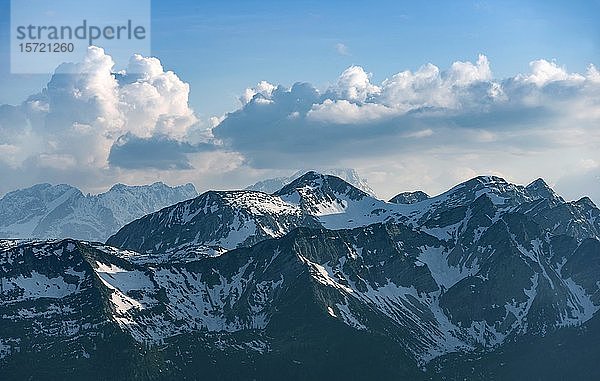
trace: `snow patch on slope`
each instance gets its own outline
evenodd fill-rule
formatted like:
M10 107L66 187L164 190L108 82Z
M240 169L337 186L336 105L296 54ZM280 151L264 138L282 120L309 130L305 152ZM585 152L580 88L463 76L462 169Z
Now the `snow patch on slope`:
M459 266L451 266L448 264L447 257L442 248L436 247L424 247L418 257L419 261L426 264L432 276L438 285L443 286L446 290L468 276L474 275L479 271L479 267L475 264L468 268L462 268Z

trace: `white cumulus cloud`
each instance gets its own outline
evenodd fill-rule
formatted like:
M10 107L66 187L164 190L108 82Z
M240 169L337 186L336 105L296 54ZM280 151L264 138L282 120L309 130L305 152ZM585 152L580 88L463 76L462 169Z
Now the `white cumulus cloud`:
M268 99L276 88L277 87L265 81L261 81L254 87L245 89L244 93L240 97L239 99L242 105L246 105L258 94L263 97L260 99Z
M443 189L459 180L478 174L501 173L510 180L525 182L541 176L565 189L567 197L576 197L579 188L564 184L597 184L598 174L597 150L600 145L600 72L593 64L583 73L572 73L554 61L541 59L531 62L529 72L506 78L495 78L488 58L480 54L474 62L458 61L443 69L429 62L416 70L401 70L376 83L368 71L360 66L351 66L330 81L330 88L318 89L309 83L299 82L290 87L263 81L241 93L239 109L201 122L189 104L190 86L171 71L166 70L158 59L134 55L124 71L115 73L113 59L101 49L92 46L83 62L61 65L43 90L18 105L0 105L0 174L5 181L0 186L0 192L41 181L64 182L103 188L117 181L140 183L159 180L174 182L195 181L200 189L204 183L217 188L238 179L256 180L253 175L309 167L355 167L372 180L379 194L386 195L422 184L430 194Z
M124 71L115 73L113 59L103 49L91 46L82 62L63 64L59 66L44 89L17 106L0 105L0 135L2 142L0 149L0 163L5 163L13 173L38 173L42 169L62 173L66 179L76 169L97 177L105 176L116 163L110 160L111 149L122 136L136 137L140 139L181 142L169 144L172 148L184 147L191 153L198 147L185 143L191 136L210 135L197 132L203 128L188 102L190 87L171 71L165 71L158 59L134 55ZM147 165L152 166L153 151L145 151ZM179 167L186 168L185 162Z
M559 67L556 63L542 59L533 61L530 63L531 73L527 75L523 75L518 77L521 81L528 83L532 83L538 86L543 86L549 83L557 81L571 81L576 82L585 80L585 77L576 73L568 73L565 68Z
M403 169L405 175L419 176L429 170L428 181L446 184L474 174L502 173L510 176L509 180L525 182L541 176L555 183L569 173L569 168L579 166L583 156L588 157L596 152L600 141L600 75L595 66L590 65L585 73L571 73L555 62L542 59L530 62L530 72L506 78L495 78L488 57L480 54L475 62L457 61L444 70L429 62L415 71L403 70L378 83L373 82L371 74L360 66L351 66L342 72L330 88L319 90L309 84L296 84L292 88L270 85L268 91L250 90L254 97L237 110L228 114L213 130L214 135L245 157L248 163L258 168L294 168L319 165L358 167L369 177L369 173L388 173L397 161L419 163L414 171ZM383 181L381 186L390 186L389 181Z

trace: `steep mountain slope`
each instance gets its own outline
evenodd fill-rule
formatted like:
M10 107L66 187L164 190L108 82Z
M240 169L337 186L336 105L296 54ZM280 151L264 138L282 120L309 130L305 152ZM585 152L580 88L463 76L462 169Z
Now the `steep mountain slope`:
M209 191L191 200L185 201L146 216L125 226L107 241L107 245L148 253L185 251L189 250L208 255L214 255L239 246L246 246L264 239L281 236L298 226L321 226L312 216L306 214L298 206L285 202L281 198L260 192L248 191Z
M496 345L513 336L529 333L538 334L559 326L578 325L590 318L598 309L590 297L597 291L590 281L575 283L567 271L582 252L594 252L598 236L597 219L598 209L590 202L583 200L568 203L556 195L540 179L526 187L514 185L496 177L478 177L457 186L444 194L409 204L386 203L372 198L339 178L309 172L272 195L255 194L294 207L306 216L313 216L322 226L331 229L384 223L407 227L407 232L416 232L433 241L414 251L415 259L428 268L436 286L428 297L437 304L425 303L423 309L451 311L449 321L437 323L457 333L453 344L441 344L426 350L442 353L453 346L467 347L479 344L488 347ZM172 231L170 220L135 221L138 231L150 231L159 246L169 242L161 238ZM126 242L115 239L142 236L125 228L108 242L114 246L144 251L144 246L128 246ZM256 234L235 242L236 246L245 246L265 238L265 234ZM179 214L168 208L148 219ZM182 218L190 237L198 237L198 232ZM448 340L448 331L438 338L429 338L432 342ZM186 235L174 234L175 240L186 240ZM303 225L296 220L287 229ZM210 213L220 213L221 207L215 207ZM464 300L470 301L466 310ZM585 282L587 289L581 289Z
M102 286L91 265L92 259L81 250L82 246L79 242L71 240L22 244L4 241L0 254L0 379L47 379L76 378L97 379L99 374L107 378L133 378L137 371L135 366L142 351L138 343L121 330L117 322L112 319L112 307L108 301L110 290Z
M2 368L17 376L25 357L52 358L45 346L62 351L61 364L68 364L71 357L88 364L77 348L83 348L93 362L103 357L94 348L117 343L124 348L118 360L137 359L125 367L127 375L139 375L146 362L148 371L170 378L195 377L201 372L208 377L273 379L306 377L321 378L494 379L515 378L528 360L540 368L545 358L562 358L573 379L588 378L595 366L593 341L600 336L597 320L600 307L600 210L588 199L566 202L539 179L525 188L496 177L476 177L438 196L410 203L387 203L373 198L337 177L308 172L272 195L249 191L209 192L129 223L105 245L70 241L31 243L0 241L0 313ZM555 345L564 339L568 349L585 348L584 360ZM27 340L40 332L44 347ZM99 337L97 343L86 342L88 336ZM550 378L562 373L540 372Z
M387 216L380 216L380 210L387 204L372 197L337 177L308 172L279 191L271 195L255 191L209 191L192 200L168 207L139 219L125 226L107 241L109 245L147 253L164 252L191 251L213 255L227 250L257 242L263 239L281 236L299 226L338 228L361 226L382 220Z
M29 188L8 193L0 201L0 238L60 238L67 237L97 241L103 241L125 224L137 218L179 201L195 197L197 194L192 184L171 188L161 182L146 186L126 186L118 183L108 191L98 195L84 195L76 188L66 185L39 184Z
M285 371L292 377L301 368L305 374L356 374L357 370L325 367L320 361L329 358L331 365L347 366L345 353L351 358L362 355L373 360L373 368L358 371L365 376L374 371L382 375L420 375L413 360L395 347L394 341L382 336L367 335L331 318L315 293L321 286L311 275L306 261L293 253L293 236L280 242L268 240L254 247L236 250L219 257L193 262L142 266L136 265L100 247L71 240L34 243L6 243L0 254L2 269L0 333L1 338L0 375L7 379L36 376L46 378L80 377L103 378L90 372L96 367L103 370L114 366L119 379L141 377L151 374L194 377L197 372L221 378L228 373L233 376L278 378ZM389 354L377 355L368 348L389 347ZM28 361L42 364L41 368L32 369L23 365ZM330 354L322 351L324 344L335 351ZM383 367L389 359L395 361L392 367ZM218 365L230 362L225 371ZM273 363L281 363L279 368L272 368ZM297 233L303 237L311 231ZM234 360L243 357L241 364Z
M529 336L507 343L493 351L468 353L456 353L441 357L427 365L427 369L432 379L452 380L457 379L482 380L515 380L519 379L536 380L596 380L600 378L600 368L594 365L598 357L598 343L600 343L600 316L596 315L580 327L568 327L543 336Z
M426 376L417 369L432 360L455 353L487 353L512 342L555 334L566 326L578 326L591 319L600 304L596 297L600 280L600 241L590 238L575 246L552 246L532 220L519 213L510 213L497 220L480 236L477 251L459 250L468 259L452 265L458 245L402 224L389 223L336 231L319 228L298 228L279 238L270 239L216 256L193 261L161 261L136 264L130 252L70 241L40 244L5 243L3 252L2 295L3 316L5 359L9 364L15 347L35 353L35 347L26 345L15 327L40 327L52 340L53 324L74 320L72 331L63 323L64 335L81 333L81 327L119 326L122 333L135 341L128 349L135 352L137 346L162 346L162 355L182 365L191 362L201 369L210 368L209 361L237 355L258 367L267 357L289 371L319 364L310 354L321 353L342 343L355 345L343 348L345 354L374 352L383 347L391 352L386 356L402 360L380 375L404 374L414 378ZM70 302L70 298L85 297L95 291L103 301L95 304ZM552 266L552 254L569 259L561 266ZM101 317L92 324L70 316ZM352 363L336 358L339 365L357 372ZM318 339L324 337L337 341L334 345ZM480 212L492 204L481 201ZM50 309L59 315L48 320ZM184 370L171 368L175 375ZM72 339L79 346L79 335Z

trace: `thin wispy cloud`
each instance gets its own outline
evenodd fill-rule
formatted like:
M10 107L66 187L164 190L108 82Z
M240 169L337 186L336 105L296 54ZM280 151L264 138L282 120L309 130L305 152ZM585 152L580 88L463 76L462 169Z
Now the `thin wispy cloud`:
M343 56L349 56L350 54L348 47L344 44L342 43L338 43L335 45L335 49L337 53Z

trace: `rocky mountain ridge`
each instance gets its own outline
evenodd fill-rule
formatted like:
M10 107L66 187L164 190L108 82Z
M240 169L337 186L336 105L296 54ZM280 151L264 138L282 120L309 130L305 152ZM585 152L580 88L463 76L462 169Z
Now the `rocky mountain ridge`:
M96 195L85 195L78 189L69 185L38 184L31 187L10 192L0 199L0 238L25 239L47 239L67 237L102 242L124 225L140 217L177 202L198 196L193 184L171 187L158 182L150 185L140 186L129 186L122 184L116 184L109 191Z
M298 375L427 379L485 379L534 373L545 379L594 375L595 363L571 357L575 348L593 352L595 338L600 337L597 321L600 298L600 210L587 198L569 203L553 192L541 179L523 187L489 175L471 179L438 196L397 202L380 201L336 177L309 172L272 194L249 191L211 191L150 214L126 225L103 245L71 240L34 242L0 241L1 315L0 352L5 369L14 369L30 355L44 363L52 358L46 347L60 352L60 364L76 361L81 372L106 360L101 349L119 344L124 348L118 356L129 378L165 375L194 378L198 371L219 378L275 378ZM559 371L527 351L539 347L544 357L569 359ZM496 364L514 356L532 361L508 363L501 369ZM540 347L540 343L558 341L565 347Z

